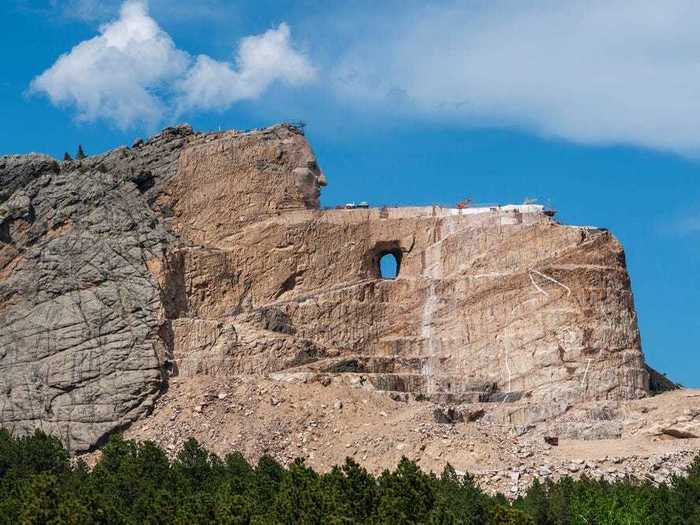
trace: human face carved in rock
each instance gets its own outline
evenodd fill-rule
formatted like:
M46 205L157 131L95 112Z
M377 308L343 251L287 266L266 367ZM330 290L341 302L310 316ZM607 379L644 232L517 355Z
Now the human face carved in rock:
M311 154L303 161L303 165L294 168L293 172L295 176L295 183L299 191L303 194L305 203L310 207L317 208L320 206L320 188L327 185L326 179L317 162L314 156Z

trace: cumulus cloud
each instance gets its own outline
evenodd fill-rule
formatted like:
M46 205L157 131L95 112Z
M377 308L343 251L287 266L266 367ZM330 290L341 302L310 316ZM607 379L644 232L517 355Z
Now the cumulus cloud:
M583 143L621 143L664 149L691 155L700 154L700 33L697 22L700 18L700 4L694 0L635 0L581 0L532 2L493 0L488 2L446 3L431 7L417 7L383 17L363 34L375 37L351 40L336 62L332 79L337 96L377 112L385 109L470 125L477 124L514 126Z
M45 92L55 105L75 105L80 120L94 120L100 117L112 120L121 127L139 122L152 126L161 119L166 107L158 94L166 83L185 73L190 61L189 56L176 48L172 40L148 14L144 2L128 1L122 7L119 19L100 28L100 35L77 45L68 53L61 56L52 67L33 80L31 87L32 92Z
M200 54L195 61L188 53L177 48L171 38L148 13L144 0L128 0L122 5L119 18L100 27L98 36L79 44L58 59L54 65L33 80L30 87L30 93L45 93L55 105L76 107L78 120L94 121L99 118L108 119L123 128L138 124L153 127L175 111L183 112L195 109L225 109L239 100L257 98L277 80L298 86L313 79L315 71L309 61L292 47L289 27L283 23L277 28L260 35L246 37L241 40L235 66Z
M289 27L284 23L264 33L243 38L229 60L221 61L205 55L193 56L179 49L148 13L143 0L131 0L124 4L119 19L101 27L99 36L78 45L32 82L32 91L46 93L54 104L75 106L81 119L108 118L123 127L140 122L157 123L166 117L199 110L223 110L242 100L259 98L275 83L298 87L324 75L313 101L299 99L312 112L341 113L349 121L348 107L383 118L431 119L463 126L492 126L515 127L540 134L588 144L626 144L672 151L695 157L700 156L700 5L696 0L543 0L535 3L518 0L484 0L425 2L406 0L347 6L336 3L320 4L312 15L301 8L291 9L291 16L302 13L315 64L293 44ZM177 8L191 14L190 2L152 0L166 13ZM234 8L217 0L206 0L204 13ZM320 108L316 97L330 93L331 107ZM105 6L92 0L69 0L74 4Z
M276 29L272 29L260 35L246 37L241 40L235 65L214 60L205 55L199 55L195 64L178 84L179 96L179 103L182 109L225 109L240 100L259 97L273 82L280 80L294 86L306 83L314 79L317 72L306 58L292 48L290 40L290 30L287 24L283 23Z

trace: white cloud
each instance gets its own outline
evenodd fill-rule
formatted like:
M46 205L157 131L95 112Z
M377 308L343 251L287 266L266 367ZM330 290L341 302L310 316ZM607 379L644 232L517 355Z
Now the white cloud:
M241 99L258 98L274 81L282 81L292 85L300 85L313 80L316 74L315 69L305 57L293 49L290 42L290 28L283 22L277 29L272 29L260 35L247 37L241 40L235 66L226 62L216 61L205 55L200 55L195 64L178 84L180 108L185 110L194 109L225 109Z
M700 154L700 3L695 0L543 0L535 3L518 0L442 0L429 6L416 0L375 3L366 8L321 3L313 12L295 6L289 13L304 29L313 51L314 63L293 45L288 26L284 23L262 34L243 38L232 60L220 61L205 55L194 57L180 50L148 14L143 1L132 0L124 5L119 19L101 28L99 36L80 44L32 83L33 90L45 92L55 104L76 106L80 119L109 118L123 127L139 122L153 123L189 111L226 109L240 100L260 98L275 82L297 87L324 73L311 100L294 94L307 118L321 120L342 113L344 122L352 118L348 108L395 122L401 115L412 120L430 119L462 126L512 126L540 134L588 144L626 144L672 151L697 158ZM167 19L171 10L191 14L191 4L170 0L153 0L155 10ZM202 17L217 13L241 7L217 0L202 0ZM120 48L111 44L108 33L129 38ZM68 0L77 5L95 6L94 0ZM321 108L321 99L334 105ZM256 106L264 111L265 101Z
M100 28L100 35L77 45L68 53L61 56L54 65L35 79L30 86L33 92L44 91L55 105L74 105L78 111L78 119L91 121L101 117L112 120L121 127L140 122L152 126L162 118L165 107L157 93L167 81L184 74L190 59L186 53L177 50L171 38L148 16L145 3L137 1L127 1L122 7L119 19Z
M241 41L235 69L230 65L201 55L194 61L186 51L178 50L169 35L150 17L144 0L127 0L122 6L118 20L100 26L99 35L76 46L68 53L61 56L54 65L31 82L30 93L44 92L55 105L76 107L79 120L93 121L100 118L108 119L123 128L139 124L152 128L177 109L183 111L199 108L226 108L239 100L257 98L276 81L284 81L291 85L299 85L311 80L316 73L308 60L291 47L289 26L284 24L261 35L245 37Z
M580 0L532 2L493 0L486 2L452 3L404 10L401 14L387 13L347 46L334 68L333 79L336 95L373 111L396 111L470 125L478 124L514 126L583 143L622 143L664 149L691 155L700 155L700 3L694 0Z

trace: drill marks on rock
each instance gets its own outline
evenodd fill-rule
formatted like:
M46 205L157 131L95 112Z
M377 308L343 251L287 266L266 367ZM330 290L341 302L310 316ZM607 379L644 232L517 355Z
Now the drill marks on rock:
M587 361L586 369L585 369L581 383L581 388L582 386L584 397L588 387L587 378L590 366L592 359L589 358Z
M423 276L429 281L421 309L420 334L424 342L424 348L426 355L421 370L429 397L436 389L435 375L438 370L439 364L436 345L436 336L434 328L434 317L438 308L439 301L436 291L436 284L443 276L442 239L440 233L442 221L435 219L431 231L431 237L432 243L424 250L424 265ZM452 221L445 221L448 225L448 236L455 229Z
M504 343L504 360L505 366L507 373L507 394L511 394L509 393L512 392L512 372L509 363L509 348L508 350L509 343L507 339ZM505 398L504 401L505 403Z
M380 279L372 278L349 283L344 283L335 287L313 290L302 293L298 296L292 299L275 301L254 307L254 311L273 307L305 302L313 300L324 295L340 292L367 285L368 284L380 281ZM226 316L232 316L237 314L230 313Z
M538 285L534 279L532 274L532 270L528 270L528 274L531 282L538 292L542 294L546 297L550 295Z
M426 355L421 371L425 379L429 395L433 393L435 368L434 370L434 363L436 359L435 344L433 333L433 316L437 307L437 298L435 292L435 283L431 278L427 291L426 297L423 304L421 318L421 336L424 340Z
M565 289L567 293L567 297L571 295L571 289L557 280L551 277L546 275L543 273L531 268L528 271L531 280L536 287L540 291L546 295L549 295L545 291L540 288L535 282L532 276L532 272L533 273L550 281Z
M494 331L500 333L503 337L497 337L503 345L502 352L503 382L507 387L509 391L513 388L514 372L519 367L513 363L512 355L514 350L523 349L534 344L534 340L530 339L517 342L517 332L507 335L506 333L513 324L530 316L536 311L541 310L546 317L539 317L544 320L550 318L554 311L564 313L561 309L552 310L555 304L572 296L573 294L571 287L543 272L529 267L526 271L486 272L471 275L467 277L477 280L498 280L519 279L518 276L526 274L534 296L522 301L515 300L510 311L501 327L494 327ZM624 267L620 268L601 264L568 264L550 268L572 271L588 270L595 271L615 270L624 273ZM579 373L578 387L586 385L582 398L587 396L588 372L584 372L580 367ZM563 293L557 293L551 288L555 284ZM571 247L565 247L562 251L571 253ZM546 344L544 331L540 338ZM586 377L585 381L580 379L582 372ZM545 366L555 366L554 362ZM531 358L535 358L534 349ZM551 328L558 330L559 326ZM590 369L590 362L586 368ZM571 343L577 345L575 341Z

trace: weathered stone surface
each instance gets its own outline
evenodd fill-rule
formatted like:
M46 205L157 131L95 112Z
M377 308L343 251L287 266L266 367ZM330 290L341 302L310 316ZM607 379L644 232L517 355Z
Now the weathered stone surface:
M187 127L171 128L147 141L84 160L58 163L45 156L2 157L0 164L0 423L22 433L38 426L59 433L74 450L86 448L147 412L172 373L185 378L198 375L276 374L288 381L346 373L361 388L411 393L437 402L527 400L532 406L513 413L512 422L523 425L538 414L555 414L580 401L633 399L649 393L649 375L643 359L623 250L617 240L606 230L563 226L533 205L460 210L435 207L374 209L320 210L319 195L325 180L302 133L284 125L258 131L197 134ZM397 279L381 279L378 260L387 253L396 256L400 267Z
M161 260L171 238L133 180L136 175L147 169L157 174L174 168L175 152L183 142L179 135L193 135L189 129L166 131L138 152L120 149L99 157L59 164L45 156L5 157L0 160L1 209L8 210L0 227L0 423L19 434L38 427L57 434L74 450L86 449L99 441L108 431L124 426L148 411L161 386L167 350L160 333L163 310L158 284L149 269L151 262Z

